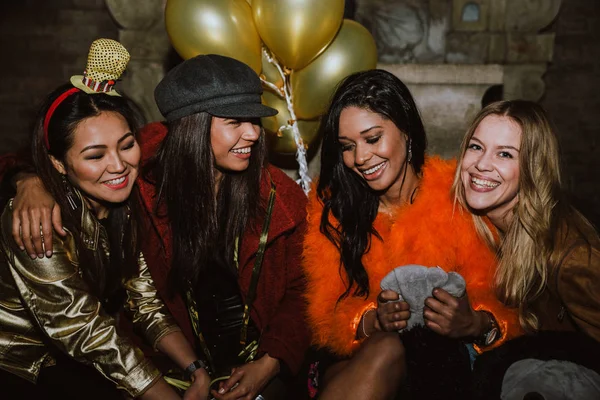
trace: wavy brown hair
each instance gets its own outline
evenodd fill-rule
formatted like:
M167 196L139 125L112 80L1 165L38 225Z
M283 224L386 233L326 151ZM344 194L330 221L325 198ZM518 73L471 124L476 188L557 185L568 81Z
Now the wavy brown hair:
M498 299L508 306L519 308L520 325L529 332L539 329L538 318L528 307L545 289L550 271L557 267L561 256L565 250L563 244L570 229L577 229L589 243L598 241L597 235L589 222L576 210L569 205L563 193L561 182L559 147L555 132L544 109L537 103L521 100L495 102L482 109L474 119L463 140L452 189L456 201L471 211L477 231L497 254L498 264L495 276L495 289ZM513 216L506 232L493 232L485 218L485 212L470 209L465 198L465 192L461 177L461 165L471 139L480 123L489 115L508 117L520 127L521 137L519 156L519 182L518 201L512 211Z

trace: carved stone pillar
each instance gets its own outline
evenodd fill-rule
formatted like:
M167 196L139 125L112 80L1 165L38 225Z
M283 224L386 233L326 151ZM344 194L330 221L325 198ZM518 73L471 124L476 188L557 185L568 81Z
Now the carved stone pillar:
M546 70L548 62L552 60L554 44L554 33L539 33L556 18L562 0L453 0L453 24L449 37L448 62L464 60L480 63L496 63L504 66L504 99L523 99L538 101L544 93L544 84L542 77Z
M481 108L484 94L494 93L493 99L504 98L538 101L544 93L545 87L542 78L553 55L554 33L539 33L557 17L561 0L356 0L356 19L371 31L378 45L380 67L394 73L409 86L421 111L429 138L430 152L449 157L456 155L461 138L471 119Z
M134 2L129 0L105 0L107 6L114 19L119 26L119 40L127 48L131 55L131 59L126 72L127 76L123 83L125 93L135 101L142 109L148 122L161 120L162 117L155 104L153 93L155 87L165 74L165 64L169 54L170 46L164 23L164 8L167 0L147 0Z
M379 65L399 77L409 88L414 97L421 114L428 138L428 153L440 155L445 158L450 158L456 155L468 124L481 108L481 102L485 92L492 86L502 84L504 71L501 65L460 65L440 64L434 65L412 64Z

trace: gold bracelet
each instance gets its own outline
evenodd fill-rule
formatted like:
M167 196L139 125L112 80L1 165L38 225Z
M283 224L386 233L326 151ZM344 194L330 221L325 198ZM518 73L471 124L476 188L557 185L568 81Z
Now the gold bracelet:
M365 338L368 338L370 335L367 334L365 328L365 320L368 313L368 312L372 311L376 311L376 309L375 308L371 308L367 310L366 310L364 314L363 313L361 328L362 326L362 332Z

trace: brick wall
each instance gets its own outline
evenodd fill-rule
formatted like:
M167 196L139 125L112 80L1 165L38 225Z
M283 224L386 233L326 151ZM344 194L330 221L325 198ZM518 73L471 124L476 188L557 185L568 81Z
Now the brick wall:
M552 28L556 33L554 58L545 76L546 94L542 102L552 117L558 130L563 158L565 181L576 205L595 223L596 227L600 227L600 0L563 0L560 13Z
M99 37L118 38L118 29L107 10L104 0L20 0L1 3L0 11L0 74L2 81L0 88L0 152L11 151L26 142L33 119L39 105L47 93L59 85L67 81L71 75L81 74L84 68L89 46L93 40Z

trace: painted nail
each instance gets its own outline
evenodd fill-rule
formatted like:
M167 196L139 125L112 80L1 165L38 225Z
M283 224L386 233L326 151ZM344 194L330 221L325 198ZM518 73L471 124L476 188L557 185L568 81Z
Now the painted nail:
M53 254L52 253L51 251L46 251L46 256L49 257Z

